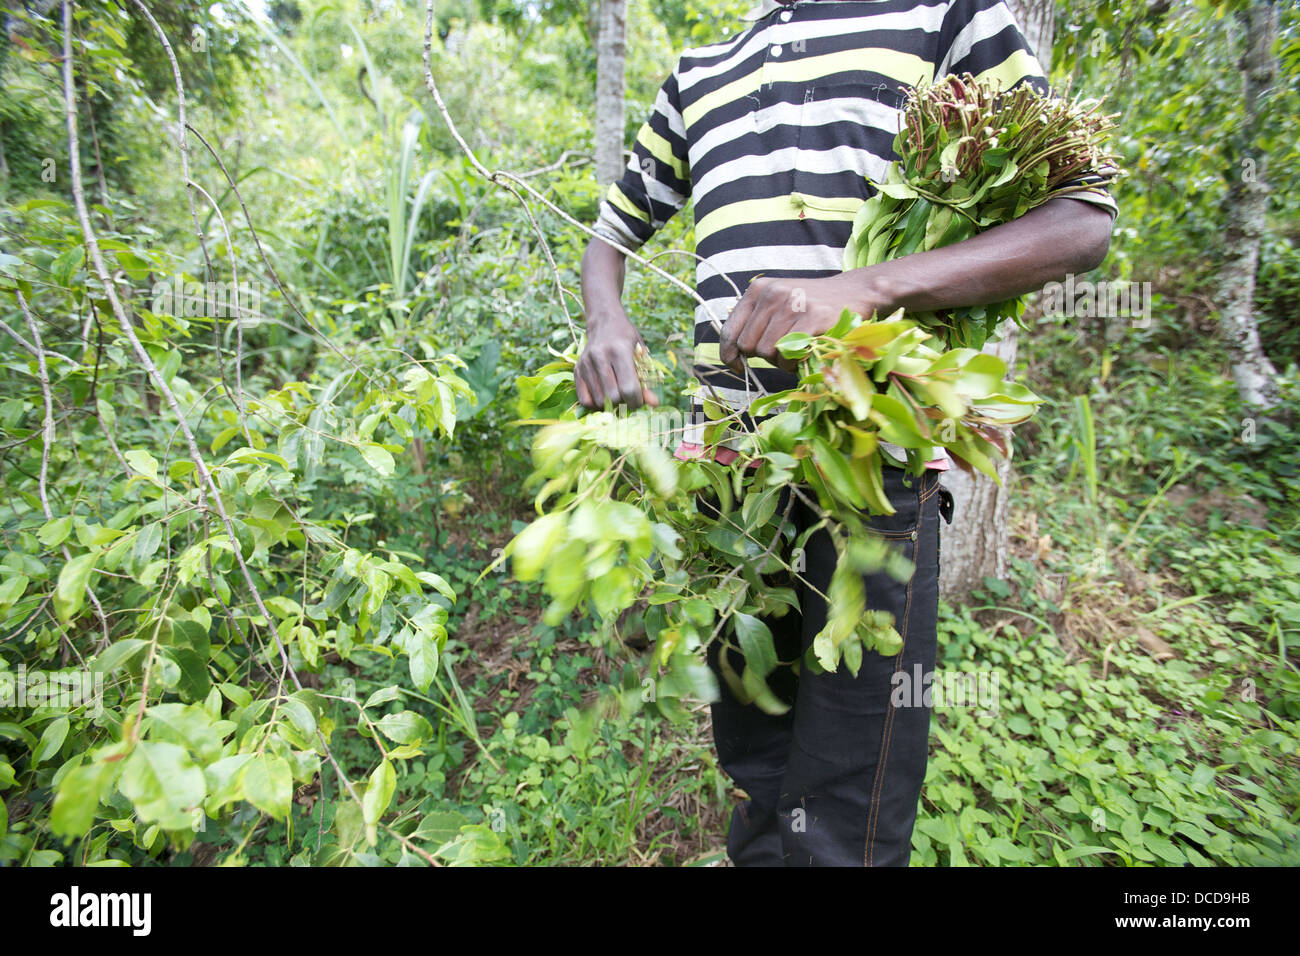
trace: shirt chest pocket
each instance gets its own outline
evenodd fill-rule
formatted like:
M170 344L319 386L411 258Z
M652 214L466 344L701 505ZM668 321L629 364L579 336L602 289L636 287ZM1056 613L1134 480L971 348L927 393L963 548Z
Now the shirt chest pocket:
M803 91L794 164L794 190L809 197L842 198L856 202L869 198L867 179L883 179L893 155L893 142L901 121L901 111L905 98L903 90L867 76L838 75L811 83Z

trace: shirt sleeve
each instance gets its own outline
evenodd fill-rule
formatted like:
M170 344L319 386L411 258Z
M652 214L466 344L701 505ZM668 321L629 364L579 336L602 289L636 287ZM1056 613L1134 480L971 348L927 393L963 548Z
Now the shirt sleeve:
M634 251L670 220L688 201L691 190L685 126L682 115L676 68L659 89L650 118L642 125L633 145L632 155L621 178L610 186L601 204L594 231Z
M1049 83L1042 67L1022 33L1013 14L1004 0L952 0L941 27L934 80L953 74L971 74L978 81L993 81L1008 90L1022 83L1028 83L1045 95L1050 93ZM1113 217L1117 216L1117 204L1104 183L1114 176L1115 169L1096 169L1085 173L1067 185L1084 185L1096 183L1095 187L1069 193L1069 197L1105 208Z

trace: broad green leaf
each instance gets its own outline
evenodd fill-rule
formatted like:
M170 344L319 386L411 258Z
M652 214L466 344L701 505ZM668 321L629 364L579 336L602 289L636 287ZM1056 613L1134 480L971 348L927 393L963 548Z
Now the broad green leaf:
M214 725L213 719L202 706L195 704L190 705L172 702L155 705L147 709L146 714L156 723L150 732L150 739L164 739L185 746L203 763L211 762L220 756L222 747L222 736Z
M68 536L72 528L73 520L71 516L63 516L46 522L37 533L38 540L48 548L54 548L61 544Z
M395 461L391 453L385 448L377 444L360 445L360 451L365 461L383 477L388 477L393 474L395 467Z
M835 362L834 370L841 394L848 400L850 410L856 419L865 420L868 416L875 391L863 372L859 363L850 355Z
M776 668L778 660L771 632L767 625L760 619L752 615L737 612L733 617L737 637L747 664L760 678L764 678Z
M124 453L123 457L136 472L154 481L158 481L158 462L148 451L141 449L133 449Z
M390 761L384 760L370 775L368 786L362 798L362 807L368 834L372 843L376 825L388 808L396 787L396 773Z
M280 711L289 721L297 732L306 740L310 741L315 737L317 729L317 721L310 707L303 701L293 696L280 702Z
M781 700L771 691L763 677L758 674L752 667L746 665L741 676L741 683L751 698L755 706L765 713L778 716L790 711L790 706Z
M29 583L29 579L26 575L18 574L7 578L0 585L0 605L11 605L17 602L24 594Z
M73 558L65 564L60 573L56 588L55 601L56 610L60 620L67 621L76 615L83 605L87 586L92 572L100 556L100 551L91 551Z
M433 731L428 719L410 710L405 710L395 714L390 714L377 721L376 725L383 734L395 743L400 744L417 745L432 738Z
M90 830L105 787L111 780L115 772L111 764L96 762L82 764L72 769L59 781L51 812L51 827L57 835L70 838L82 836Z
M424 633L420 632L413 635L407 642L407 652L409 660L409 669L412 681L421 692L427 691L437 671L438 661L438 647L434 640Z
M32 761L33 767L48 759L57 755L66 740L70 726L69 717L64 716L56 719L46 726L39 743L33 752Z
M367 708L399 699L400 693L399 688L395 686L389 686L378 690L372 693L367 699L363 707Z
M182 830L191 828L194 808L200 808L206 795L206 784L203 772L192 760L185 748L171 743L146 740L139 742L125 762L118 788L133 803L140 819L147 823L157 823L163 830Z
M286 820L290 812L293 793L293 784L291 768L283 758L275 754L263 753L254 756L244 767L241 774L241 784L244 798L277 820Z
M96 657L92 665L94 670L104 673L110 673L117 669L126 665L149 646L150 642L139 638L124 638L112 644Z
M205 767L204 772L205 780L209 796L205 804L207 812L216 815L225 805L244 799L242 771L247 763L253 759L254 754L244 753L225 757Z
M567 519L564 514L552 513L539 517L520 533L509 545L509 551L515 576L522 581L534 580L546 566L549 557L567 534Z
M439 846L455 838L461 828L469 823L468 818L454 811L431 812L424 817L411 835L412 839L432 843Z
M842 454L831 446L824 438L819 437L812 440L813 458L827 484L841 500L859 509L866 507L866 502L861 495L854 480L849 462Z
M416 578L432 587L441 594L454 603L457 599L456 592L448 582L440 575L436 573L428 571L421 571L416 573Z

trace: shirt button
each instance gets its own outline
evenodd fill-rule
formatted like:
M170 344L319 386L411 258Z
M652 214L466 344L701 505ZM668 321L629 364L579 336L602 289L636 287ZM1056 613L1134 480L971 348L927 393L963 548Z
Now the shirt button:
M782 52L782 47L779 45L773 45L771 49L771 55L775 57L779 57Z
M793 14L789 11L784 11L779 14L779 19L783 21L789 21Z

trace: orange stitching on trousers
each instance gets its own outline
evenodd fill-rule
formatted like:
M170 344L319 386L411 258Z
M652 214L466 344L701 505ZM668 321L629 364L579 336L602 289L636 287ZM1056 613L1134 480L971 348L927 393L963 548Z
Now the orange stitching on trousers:
M891 705L887 712L877 770L873 784L871 805L869 811L867 842L864 852L864 866L872 866L874 862L874 846L880 806L880 796L883 792L884 773L886 768L889 745L892 740L892 729L894 709ZM903 628L901 635L902 640L894 674L901 673L903 657L906 647L910 621L910 609L913 593L914 576L908 582L905 602ZM936 476L930 491L918 497L918 503L922 504L935 494L940 484ZM924 523L924 513L918 513L917 532Z
M879 795L883 793L884 772L886 768L889 745L892 741L892 727L895 708L889 707L886 716L886 723L875 781L873 785L872 803L869 813L868 841L864 853L864 864L871 867L874 862L874 845L880 807ZM894 674L899 674L902 669L902 659L905 651L910 621L910 608L913 592L914 577L908 583L905 605L901 645ZM939 487L937 476L929 492L919 499L922 503L932 497ZM924 514L919 514L918 519L918 531L924 523Z
M883 790L883 782L889 744L892 738L892 726L895 709L891 706L887 711L880 756L872 793L872 804L869 812L868 835L868 842L864 852L864 865L873 866L875 833L878 822L879 808L879 795ZM907 585L901 645L894 674L900 673L902 669L902 662L905 651L910 621L910 608L913 591L914 575Z

